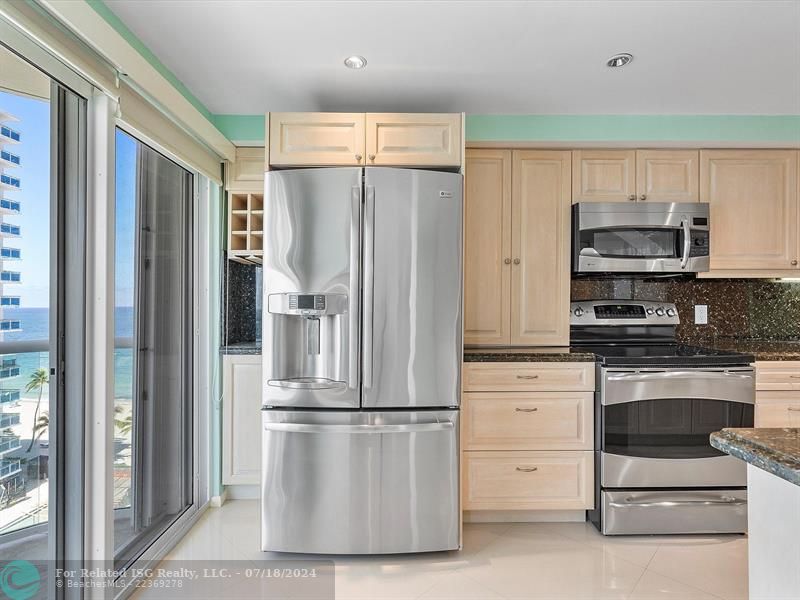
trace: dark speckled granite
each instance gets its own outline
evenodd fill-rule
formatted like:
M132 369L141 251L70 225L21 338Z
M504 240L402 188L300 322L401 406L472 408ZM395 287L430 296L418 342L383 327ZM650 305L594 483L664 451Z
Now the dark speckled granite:
M261 267L253 265L247 265L227 259L224 263L224 275L223 320L222 342L223 346L230 346L242 343L249 343L253 344L260 340L260 316L261 306L259 289L261 280Z
M731 428L710 434L710 442L713 447L797 485L800 486L800 428L757 428L753 429L741 428Z
M704 344L721 350L730 350L753 355L757 361L800 361L800 341L747 340L727 339L718 339Z
M464 350L464 362L594 362L596 358L594 354L583 352L575 352L568 348L538 347L499 347L497 348L470 348Z

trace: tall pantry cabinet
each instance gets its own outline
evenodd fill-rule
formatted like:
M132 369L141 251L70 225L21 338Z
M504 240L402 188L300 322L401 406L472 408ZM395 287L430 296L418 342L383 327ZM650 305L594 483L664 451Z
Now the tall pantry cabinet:
M571 155L570 151L470 149L466 153L465 206L464 342L468 345L522 345L567 346L569 342L570 253Z

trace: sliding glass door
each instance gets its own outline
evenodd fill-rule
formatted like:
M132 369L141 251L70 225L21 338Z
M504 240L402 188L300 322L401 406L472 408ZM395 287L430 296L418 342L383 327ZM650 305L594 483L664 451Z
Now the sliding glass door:
M192 272L192 214L194 174L118 128L116 135L115 375L114 464L114 538L116 564L129 565L194 504L194 463L192 365Z

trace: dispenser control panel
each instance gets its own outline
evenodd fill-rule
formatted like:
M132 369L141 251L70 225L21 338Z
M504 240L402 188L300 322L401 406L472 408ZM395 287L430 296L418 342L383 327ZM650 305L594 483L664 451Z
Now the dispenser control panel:
M295 310L295 309L304 310L324 311L326 307L326 300L324 295L316 295L302 294L298 295L292 294L289 297L289 308Z
M270 313L312 317L318 317L346 313L348 306L347 296L342 294L313 294L291 293L268 294L268 309Z

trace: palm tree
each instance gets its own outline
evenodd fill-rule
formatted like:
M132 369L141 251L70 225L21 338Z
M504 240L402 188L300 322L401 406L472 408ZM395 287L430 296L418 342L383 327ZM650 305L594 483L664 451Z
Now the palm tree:
M36 439L37 426L39 418L39 414L44 386L49 384L49 371L44 368L39 368L31 374L31 377L25 388L26 392L30 392L38 390L38 399L34 415L32 435L30 443L25 453L30 452Z
M124 438L131 430L132 428L132 412L128 412L128 414L123 418L114 418L114 424ZM123 407L119 406L115 406L115 413L119 415L124 412Z
M35 435L35 440L37 440L48 430L49 426L49 413L45 411L38 418L34 426L33 431Z

